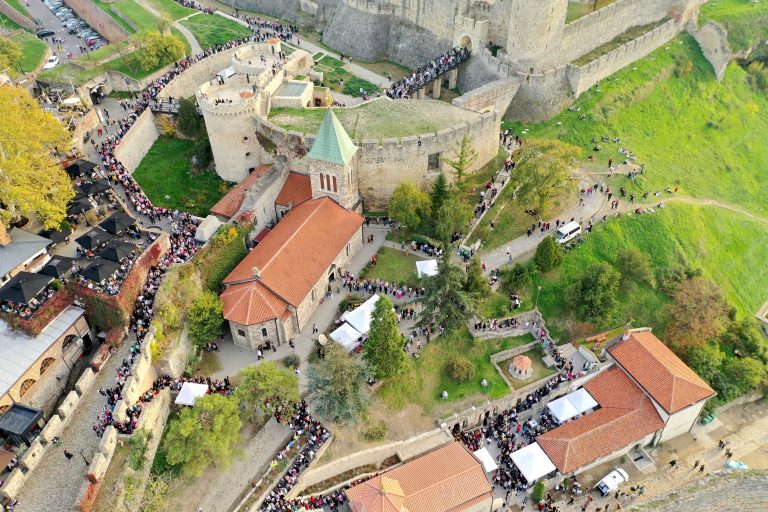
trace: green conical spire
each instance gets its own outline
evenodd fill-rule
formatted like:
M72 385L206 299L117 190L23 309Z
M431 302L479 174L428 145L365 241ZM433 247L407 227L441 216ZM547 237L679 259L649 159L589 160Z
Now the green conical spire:
M340 165L344 165L349 162L354 155L358 148L355 145L331 109L329 109L321 125L311 149L306 157Z

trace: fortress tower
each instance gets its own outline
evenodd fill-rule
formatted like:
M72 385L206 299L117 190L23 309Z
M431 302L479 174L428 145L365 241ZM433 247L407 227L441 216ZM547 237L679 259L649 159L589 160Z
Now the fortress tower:
M506 51L511 63L520 71L527 73L539 73L556 65L561 58L560 52L568 4L567 0L511 0L509 28L507 38Z
M309 167L313 199L325 196L331 197L342 206L350 210L355 210L360 203L357 169L358 155L358 148L353 142L331 109L328 109L314 142L307 156Z

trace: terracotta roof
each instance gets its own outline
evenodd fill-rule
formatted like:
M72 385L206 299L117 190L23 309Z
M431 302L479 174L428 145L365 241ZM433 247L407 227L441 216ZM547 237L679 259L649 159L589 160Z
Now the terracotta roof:
M532 367L532 363L531 359L527 356L523 355L518 355L513 358L512 363L515 367L522 370L526 370Z
M368 481L350 488L346 492L351 510L355 512L393 512L392 505L397 505L396 492L391 485L382 491L382 482L393 481L398 483L404 496L402 508L410 512L444 512L465 510L487 499L492 500L492 490L481 465L460 443L454 442L404 464ZM371 499L372 489L379 489L380 494L388 495L387 499Z
M252 186L271 168L268 164L257 168L236 185L225 195L210 209L211 213L225 217L228 219L233 217L239 210L243 203L248 189Z
M670 414L677 412L691 405L715 395L715 391L655 336L649 331L630 331L628 339L620 341L609 349L610 354L646 391L657 402Z
M232 285L226 288L221 295L223 303L223 315L225 319L244 325L252 325L279 318L284 319L291 314L287 304L258 281L250 281L245 283Z
M403 511L404 499L404 493L399 483L395 480L385 475L380 475L358 485L359 489L356 491L354 501L351 505L357 510L361 510L367 512L399 512Z
M346 210L328 197L308 201L292 209L238 265L225 279L224 283L229 285L256 279L253 274L253 267L259 268L261 282L275 294L293 306L298 306L316 284L363 223L364 219L356 213Z
M624 448L663 428L664 424L652 402L645 394L626 374L621 368L614 366L588 381L584 387L600 405L600 409L558 427L538 437L536 441L562 474L572 472L599 459Z
M312 197L311 181L309 176L293 172L291 172L288 177L284 185L275 202L276 204L284 206L297 206L311 199Z

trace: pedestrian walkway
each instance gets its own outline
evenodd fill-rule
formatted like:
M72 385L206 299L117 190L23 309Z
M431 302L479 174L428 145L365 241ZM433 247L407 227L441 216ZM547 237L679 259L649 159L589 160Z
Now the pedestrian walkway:
M172 22L173 27L181 32L190 44L192 56L203 52L203 50L196 38L189 29L177 21ZM163 19L163 15L159 12L150 4L145 0L137 0L138 3L158 19ZM182 19L185 19L202 13L198 11Z

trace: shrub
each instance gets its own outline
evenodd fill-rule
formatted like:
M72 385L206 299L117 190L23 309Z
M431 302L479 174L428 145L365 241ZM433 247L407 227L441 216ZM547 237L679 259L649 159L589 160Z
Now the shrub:
M285 356L282 361L284 365L288 368L295 369L299 367L301 363L301 357L296 354L290 354Z
M507 287L512 291L518 291L527 287L531 282L531 278L527 268L519 263L516 263L509 271L505 272L503 279Z
M388 428L386 424L383 420L378 420L369 422L364 426L362 430L362 434L363 438L369 441L376 441L384 439L388 432Z
M561 247L557 243L553 237L549 236L542 240L542 241L537 247L534 259L537 268L543 272L547 272L561 265L564 257L564 253Z
M475 376L475 367L466 357L460 356L455 356L449 360L447 364L448 375L454 380L458 382L470 382Z
M140 428L134 432L129 441L131 449L128 459L128 464L133 470L138 471L143 467L146 461L146 453L149 441L152 439L152 433L143 428Z
M545 490L545 485L541 482L537 482L534 487L532 493L531 497L532 503L537 504L542 500Z

